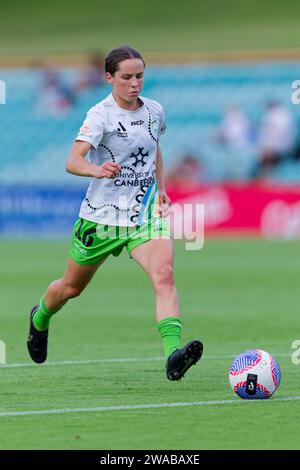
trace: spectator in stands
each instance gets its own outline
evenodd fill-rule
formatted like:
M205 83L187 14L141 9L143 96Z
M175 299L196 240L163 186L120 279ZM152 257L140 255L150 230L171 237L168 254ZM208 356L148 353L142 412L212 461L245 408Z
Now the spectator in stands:
M287 108L275 101L271 101L267 104L267 108L262 120L258 135L258 141L259 161L254 171L254 177L266 177L272 169L285 159L292 157L295 150L296 142L296 127L295 122L291 113Z
M68 113L74 105L75 97L72 87L63 80L57 70L51 66L48 66L42 70L41 78L42 82L37 107L38 112L44 115L49 115L56 117Z
M103 55L99 52L94 52L89 56L89 60L88 64L84 69L81 74L79 81L75 87L75 91L78 92L85 91L83 90L94 88L99 88L100 86L105 84L104 70L103 66L104 60Z
M218 129L217 137L219 142L231 148L236 149L242 148L246 146L250 143L251 131L251 127L248 118L242 110L236 106L230 106L226 111L220 125Z
M202 167L200 159L192 155L188 154L179 160L179 162L171 169L167 175L167 180L169 185L175 186L179 189L191 189L194 187L198 187L202 179Z

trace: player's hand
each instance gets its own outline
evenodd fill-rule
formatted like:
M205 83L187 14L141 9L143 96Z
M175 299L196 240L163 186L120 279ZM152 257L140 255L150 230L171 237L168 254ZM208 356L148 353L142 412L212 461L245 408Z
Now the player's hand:
M159 193L159 209L158 207L159 216L164 218L168 216L170 207L172 204L171 200L170 199L166 193Z
M120 172L121 168L121 167L118 163L112 162L105 162L105 163L99 166L94 165L96 166L95 167L93 171L93 176L96 178L100 179L105 177L108 178L113 178Z

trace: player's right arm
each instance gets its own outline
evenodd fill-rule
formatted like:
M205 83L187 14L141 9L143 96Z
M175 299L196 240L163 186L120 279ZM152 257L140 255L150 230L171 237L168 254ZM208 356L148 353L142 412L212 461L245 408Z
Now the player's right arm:
M118 174L121 169L120 165L114 162L106 162L101 165L96 165L87 161L85 158L92 146L89 142L77 140L74 144L71 150L67 160L66 167L66 171L75 175L81 176L94 177L99 179L105 177L110 178L114 178Z

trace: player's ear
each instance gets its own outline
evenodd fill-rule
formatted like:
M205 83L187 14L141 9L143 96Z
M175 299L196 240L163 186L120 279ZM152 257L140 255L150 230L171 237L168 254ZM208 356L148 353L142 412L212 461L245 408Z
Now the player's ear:
M112 75L108 72L106 72L105 77L107 82L111 85L113 85L114 81L114 79L113 75Z

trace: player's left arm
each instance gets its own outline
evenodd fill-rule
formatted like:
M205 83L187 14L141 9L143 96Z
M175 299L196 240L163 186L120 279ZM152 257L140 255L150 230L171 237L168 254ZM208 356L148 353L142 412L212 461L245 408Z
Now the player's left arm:
M171 201L166 193L165 178L164 172L163 159L161 151L158 144L157 150L156 161L156 180L158 188L159 200L159 213L161 217L166 217L169 212L169 208L171 205Z

